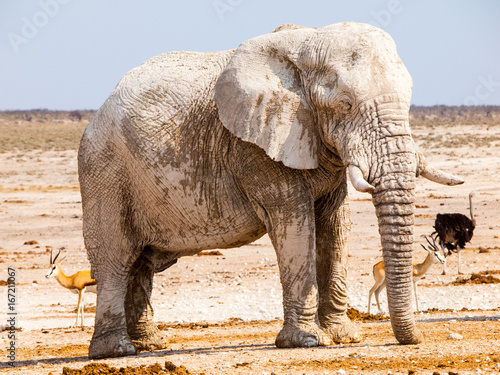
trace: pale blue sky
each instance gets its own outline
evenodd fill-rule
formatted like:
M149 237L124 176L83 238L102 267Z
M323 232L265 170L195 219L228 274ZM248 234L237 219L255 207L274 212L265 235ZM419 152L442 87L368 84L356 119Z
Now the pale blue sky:
M344 21L367 22L383 28L392 35L398 46L398 51L414 80L413 104L420 105L500 104L500 1L430 0L362 0L358 1L310 0L38 0L0 0L0 109L97 109L105 100L123 74L154 55L174 50L214 51L235 48L244 40L270 31L280 24L288 22L317 27Z

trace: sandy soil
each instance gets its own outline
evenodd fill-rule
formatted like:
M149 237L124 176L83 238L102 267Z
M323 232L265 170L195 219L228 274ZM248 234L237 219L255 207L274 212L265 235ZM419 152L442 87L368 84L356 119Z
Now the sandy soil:
M448 257L448 275L442 276L440 266L433 266L419 286L420 312L415 315L427 341L416 346L397 345L387 319L358 321L365 338L361 343L309 349L276 349L273 344L282 320L281 291L275 255L267 236L248 246L230 250L221 250L220 255L185 257L167 271L156 276L153 300L156 319L170 341L169 349L125 358L89 362L86 354L92 331L95 295L87 295L86 329L73 328L77 296L44 277L48 269L50 249L60 250L67 256L62 268L68 275L89 267L81 233L81 208L76 169L76 150L58 151L7 151L0 154L0 282L7 280L9 266L16 271L16 325L22 329L16 332L16 368L8 366L9 330L1 332L0 357L0 372L26 374L61 374L63 367L80 368L90 363L104 363L120 368L171 362L177 366L184 365L191 374L369 374L498 373L500 369L500 284L452 284L459 278L468 278L473 273L500 270L500 187L500 126L469 125L413 128L417 143L433 165L464 177L467 183L458 187L446 187L419 179L417 188L416 239L422 243L421 235L430 234L436 213L457 212L468 214L468 193L473 190L477 225L473 240L463 252L462 268L466 275L457 275L457 256ZM352 223L348 281L350 307L363 313L367 311L368 291L373 283L371 267L382 258L374 208L367 196L351 190ZM7 324L7 287L1 286L2 325ZM427 254L416 245L415 258L421 262ZM381 303L386 306L385 292Z

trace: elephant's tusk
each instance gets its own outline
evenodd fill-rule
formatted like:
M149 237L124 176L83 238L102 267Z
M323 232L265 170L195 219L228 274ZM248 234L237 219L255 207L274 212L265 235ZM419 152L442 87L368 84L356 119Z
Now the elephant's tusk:
M362 172L359 167L358 167L354 165L349 165L349 173L350 179L352 184L355 189L361 192L371 193L373 192L375 188L364 179Z
M423 155L419 152L417 152L417 159L418 163L417 170L418 170L417 175L421 175L423 177L434 182L439 183L444 185L453 186L463 184L464 180L459 177L446 173L431 166L427 164Z
M436 169L428 165L419 171L421 176L434 182L439 183L445 185L453 186L463 184L464 180L456 176L444 172Z

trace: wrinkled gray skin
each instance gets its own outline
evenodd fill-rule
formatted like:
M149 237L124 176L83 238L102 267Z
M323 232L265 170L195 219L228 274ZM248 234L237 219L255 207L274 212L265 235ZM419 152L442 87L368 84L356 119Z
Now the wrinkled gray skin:
M423 340L415 326L411 306L414 193L416 176L420 175L451 186L461 181L429 167L415 147L409 129L409 110L412 80L398 56L393 40L384 32L366 24L344 23L316 29L284 24L278 31L249 40L235 50L211 53L175 52L157 56L125 75L85 131L78 157L83 209L83 231L93 276L98 282L97 310L94 334L89 349L89 357L96 358L135 354L137 348L161 348L165 344L154 323L150 300L154 273L172 266L178 258L207 249L237 247L249 243L268 233L276 251L283 290L284 325L276 340L277 347L307 347L359 341L359 334L346 316L346 270L350 216L347 193L347 168L356 189L371 193L378 218L386 270L389 307L394 334L401 343L414 344Z

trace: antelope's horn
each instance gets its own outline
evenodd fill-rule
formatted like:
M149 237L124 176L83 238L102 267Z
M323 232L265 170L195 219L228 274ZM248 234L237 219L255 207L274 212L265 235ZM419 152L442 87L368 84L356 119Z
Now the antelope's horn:
M422 244L420 245L427 251L438 252L438 250L437 246L435 242L435 240L431 235L432 243L431 242L427 236L423 235L422 237L424 237L427 242L429 246L430 247L427 247Z
M51 263L52 264L54 264L59 256L61 252L61 250L59 250L58 254L57 254Z

